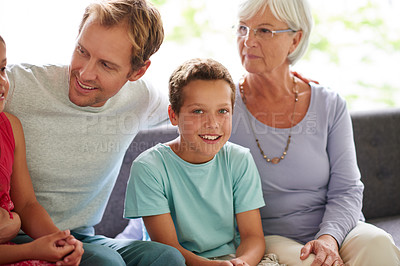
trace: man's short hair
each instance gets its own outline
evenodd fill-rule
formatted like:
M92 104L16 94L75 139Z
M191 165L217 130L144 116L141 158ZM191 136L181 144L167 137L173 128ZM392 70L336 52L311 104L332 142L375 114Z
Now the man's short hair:
M131 66L133 71L137 70L144 66L146 61L160 48L164 38L164 31L160 13L151 3L145 0L102 0L104 1L95 2L89 5L85 10L79 29L80 33L89 18L92 17L101 25L106 27L110 27L125 23L128 28L128 36L132 44L131 60Z

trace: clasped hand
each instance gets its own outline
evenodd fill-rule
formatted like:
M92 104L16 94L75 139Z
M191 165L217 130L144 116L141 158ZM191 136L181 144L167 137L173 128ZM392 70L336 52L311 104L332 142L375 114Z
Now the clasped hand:
M56 265L68 265L75 266L79 265L82 256L84 252L82 242L78 241L71 235L69 230L64 230L66 231L61 231L41 237L30 243L32 251L32 254L36 255L34 259L45 260L51 262L56 262Z

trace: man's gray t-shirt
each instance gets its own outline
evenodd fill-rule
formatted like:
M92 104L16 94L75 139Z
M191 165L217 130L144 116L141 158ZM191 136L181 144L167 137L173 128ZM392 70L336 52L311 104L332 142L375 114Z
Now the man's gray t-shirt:
M156 124L167 119L167 110L168 100L166 95L154 89L143 79L128 83L102 107L80 107L70 102L68 95L69 85L68 66L51 65L39 66L24 64L11 66L8 73L10 81L10 91L6 111L15 115L21 120L24 129L27 151L27 162L37 199L48 212L55 223L61 230L70 229L82 234L94 234L92 226L100 222L120 169L124 155L131 142L139 130Z

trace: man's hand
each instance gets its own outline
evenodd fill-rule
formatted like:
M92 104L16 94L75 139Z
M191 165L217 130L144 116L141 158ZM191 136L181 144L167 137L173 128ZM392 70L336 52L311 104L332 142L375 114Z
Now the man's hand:
M56 243L60 240L65 238L69 235L69 231L60 231L58 232L41 237L27 244L30 248L30 253L33 255L30 255L31 259L46 260L44 261L55 262L61 259L65 256L70 253L74 250L74 246L67 243L61 246Z
M61 260L57 261L56 265L60 266L63 265L78 266L80 263L83 253L84 253L83 246L82 242L79 241L69 234L65 239L61 239L56 243L60 246L74 246L74 250L69 254L66 256Z
M318 84L319 84L319 82L305 77L299 73L295 71L291 71L292 74L296 77L300 79L304 82L308 84L308 83L312 82Z
M337 241L332 236L328 235L322 235L316 240L311 241L307 243L301 250L300 260L305 260L311 253L315 254L315 259L311 265L312 266L345 266L339 254Z

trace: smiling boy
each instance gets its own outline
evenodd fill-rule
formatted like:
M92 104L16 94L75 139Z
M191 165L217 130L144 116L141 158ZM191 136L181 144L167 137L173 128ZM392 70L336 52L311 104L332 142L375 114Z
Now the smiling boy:
M229 138L231 133L232 112L231 91L228 83L224 80L192 80L182 91L184 104L178 109L169 105L169 114L172 125L180 127L180 137L167 144L179 157L188 162L198 164L210 161L226 142Z
M248 149L228 142L232 127L232 116L235 97L235 87L227 70L219 63L210 59L193 59L182 64L170 77L170 105L168 110L171 123L179 128L179 137L165 144L159 144L140 155L132 164L130 179L128 183L125 205L125 217L130 218L142 217L151 239L177 248L185 258L187 265L256 265L262 258L265 248L264 240L258 208L264 206L259 175ZM237 242L240 233L240 244ZM239 232L236 231L236 221Z

